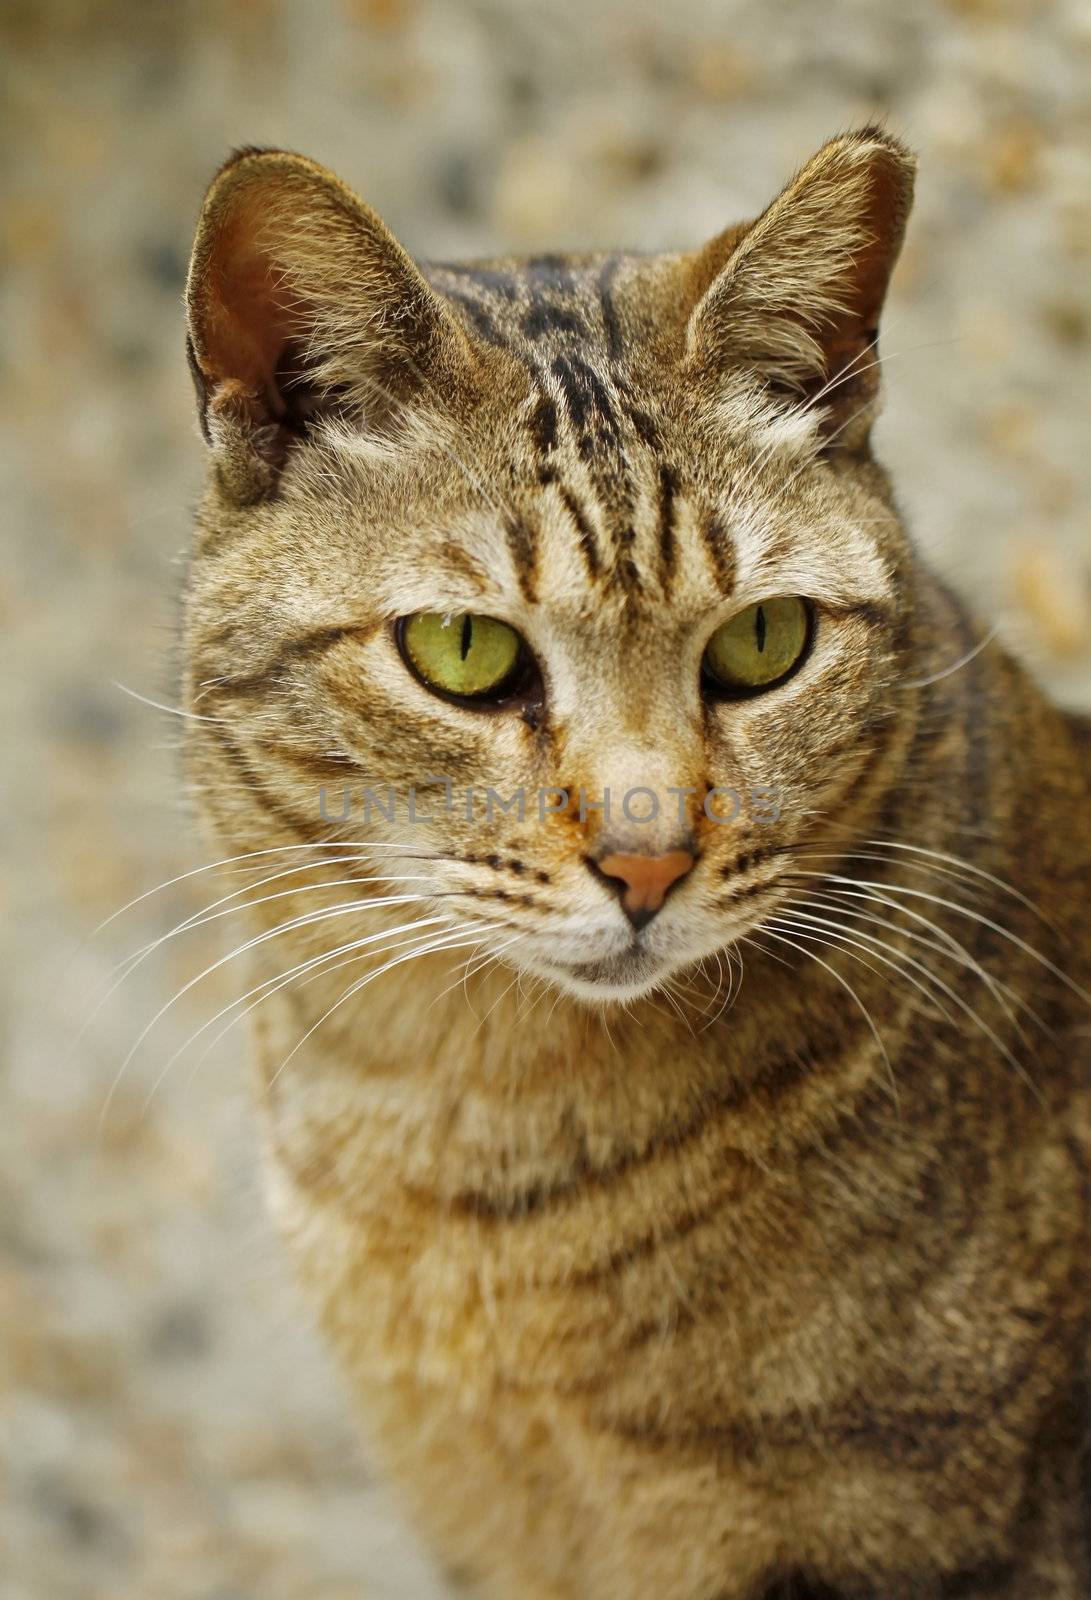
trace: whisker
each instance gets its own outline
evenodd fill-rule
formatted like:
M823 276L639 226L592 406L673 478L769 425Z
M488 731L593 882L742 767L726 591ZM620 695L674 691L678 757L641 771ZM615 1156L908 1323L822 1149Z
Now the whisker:
M227 916L248 912L271 902L346 886L366 887L373 884L435 883L434 878L420 874L380 875L358 875L299 885L253 899L243 900L236 905L217 910L223 903L284 876L294 876L307 868L293 867L285 872L276 874L234 892L201 911L193 914L125 959L119 966L130 963L129 972L165 943L187 932L204 927ZM366 862L366 856L332 858L329 862L313 863L314 867L333 865L339 862Z
M469 979L485 969L499 958L487 951L484 956L478 957L475 951L461 964L459 974L452 983L438 993L430 1003L430 1009L455 988L462 985L467 1005L475 1019L477 1015L470 1000L468 985ZM477 965L472 965L476 959Z
M976 976L989 990L1024 1042L1028 1042L1018 1021L1007 1002L1017 1005L1049 1036L1054 1031L1022 996L1008 984L992 975L963 944L945 929L927 917L875 891L853 891L831 888L830 898L805 890L809 903L820 904L838 912L878 923L903 936L920 942L947 955ZM944 942L942 946L884 918L875 917L859 911L848 911L842 902L845 898L883 905L933 931Z
M800 946L790 939L774 932L763 922L760 926L763 935L787 946L817 963L847 991L868 1025L885 1065L895 1106L899 1105L900 1099L891 1061L885 1045L869 1010L850 983L827 962L810 950Z
M307 864L299 864L261 879L256 885L246 885L225 896L200 912L195 912L115 965L103 981L115 980L88 1013L70 1047L70 1053L76 1049L95 1018L116 992L153 953L170 940L229 915L237 915L274 900L353 884L427 882L432 881L422 875L350 877L297 886L217 911L216 907L279 878L297 875L310 869ZM312 869L345 862L367 861L365 856L347 856L309 864Z
M384 906L426 901L426 896L388 896L372 898L359 898L287 921L250 939L204 969L180 988L155 1014L142 1030L122 1062L108 1092L100 1117L100 1129L126 1071L144 1040L165 1014L197 984L224 966L230 961L273 938L303 926L307 926L333 917L367 909L378 909Z
M937 895L903 885L807 871L800 869L796 875L821 878L850 887L867 887L926 900L987 927L1012 944L1063 983L1091 1008L1091 995L1039 951L1009 929L971 908Z
M207 1045L191 1071L190 1083L210 1053L234 1026L248 1016L262 1003L298 979L295 987L302 988L312 981L353 962L381 956L421 936L419 931L400 941L395 935L443 923L451 923L453 919L443 916L433 918L417 919L394 928L351 941L303 961L287 971L265 980L223 1007L189 1036L170 1058L155 1081L144 1105L145 1114L160 1085L179 1058L215 1023L256 995L251 1004L231 1017ZM368 951L362 947L383 941L381 949ZM351 952L341 962L333 959L347 951Z
M195 713L184 708L172 706L149 698L117 680L111 680L112 686L143 705L184 719L202 722L225 723L230 719Z
M738 977L736 985L732 951L729 947L723 953L727 958L729 978L727 992L719 1007L700 1031L704 1032L713 1026L726 1011L730 1010L741 992L744 973L744 967L741 949L737 952L738 968ZM716 957L720 979L722 982L722 965L720 952L716 952Z
M872 346L866 346L823 385L815 394L792 406L783 415L788 422L800 419L817 410L828 396L842 386L876 368L887 368L889 364L910 354L950 343L950 340L928 341L916 346L905 347L879 357ZM761 469L779 445L775 439L761 451L744 476L740 486L743 492L748 491L756 481ZM872 401L868 400L845 423L826 438L825 443L830 442L868 408ZM796 472L777 491L785 491L800 473ZM798 471L803 471L811 463L806 460ZM886 519L870 519L877 522Z
M273 1088L281 1075L295 1056L319 1027L337 1010L363 988L386 972L408 960L414 960L442 949L480 942L473 938L467 940L464 929L459 928L447 935L441 935L425 944L424 948L410 951L384 964L379 969L354 983L307 1031L284 1059L269 1081L269 1089ZM520 935L516 935L499 948L504 949Z
M847 850L826 852L807 850L801 850L794 853L797 860L869 861L879 863L887 867L891 866L891 858L876 851ZM953 868L940 866L930 862L905 861L897 864L907 871L952 879L959 886L979 893L984 892L983 885L972 880L965 874Z
M511 990L518 982L520 974L517 970L511 981L500 993L481 1017L477 1019L474 1033L479 1032L488 1018ZM508 940L502 948L506 948L527 934L516 934L512 939ZM495 956L499 952L493 952Z
M692 1026L681 1005L674 995L672 983L668 980L659 986L657 992L661 993L672 1009L684 1024L691 1037L695 1037Z
M895 960L879 952L884 949L889 951L892 947L872 935L861 932L855 936L846 932L840 925L828 919L797 911L785 913L793 930L801 937L809 937L799 926L800 921L807 925L816 925L832 931L828 936L836 942L866 950L885 966L891 968L921 992L932 1005L937 1005L951 1027L957 1027L955 1021L920 982L904 971ZM920 972L973 1021L1041 1103L1045 1104L1041 1093L1023 1066L991 1027L954 989L929 968L904 952L894 952L899 958Z
M168 1068L209 1028L226 1015L256 996L244 1010L231 1017L207 1045L191 1071L191 1081L209 1054L231 1029L266 1000L298 980L296 987L303 987L312 980L362 960L385 956L390 950L398 949L424 938L430 940L433 934L421 935L420 929L445 923L453 927L452 918L437 917L404 924L398 928L348 942L305 961L260 983L225 1006L191 1035L168 1064ZM385 933L388 940L381 949L365 950L361 948L383 938ZM394 939L393 935L409 929L418 930L404 939Z
M398 845L377 841L341 841L314 842L268 847L223 858L188 870L160 883L138 895L109 915L92 930L91 937L96 936L117 919L151 897L193 877L260 857L290 852L329 849L345 850L398 849Z
M958 866L968 873L981 878L990 884L1016 899L1055 932L1055 928L1038 905L1009 882L960 857L899 841L878 838L864 841L869 844L893 850L900 850L938 859Z
M953 675L983 652L999 635L999 626L994 624L974 646L949 666L925 678L897 685L901 691L910 691L928 687Z
M663 989L669 989L680 997L682 1003L690 1006L707 1020L711 1015L711 1006L716 997L700 990L695 984L687 982L680 976L668 977L663 985ZM707 978L703 961L698 964L696 971Z

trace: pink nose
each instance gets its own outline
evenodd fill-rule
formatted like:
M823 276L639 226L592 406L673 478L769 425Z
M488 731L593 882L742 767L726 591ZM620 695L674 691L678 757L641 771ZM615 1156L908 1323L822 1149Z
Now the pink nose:
M597 862L598 872L617 881L624 886L621 892L622 907L636 928L644 926L661 908L671 887L689 872L694 864L694 856L686 850L675 850L656 856L637 853L616 853L605 856Z

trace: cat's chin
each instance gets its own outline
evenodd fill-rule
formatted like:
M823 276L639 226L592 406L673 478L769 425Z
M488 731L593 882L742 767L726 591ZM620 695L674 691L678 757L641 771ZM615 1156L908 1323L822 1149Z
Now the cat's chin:
M536 962L532 968L536 975L545 977L571 996L592 1004L626 1003L650 994L670 977L674 967L643 951L626 951L621 954L594 961L573 963L550 961Z

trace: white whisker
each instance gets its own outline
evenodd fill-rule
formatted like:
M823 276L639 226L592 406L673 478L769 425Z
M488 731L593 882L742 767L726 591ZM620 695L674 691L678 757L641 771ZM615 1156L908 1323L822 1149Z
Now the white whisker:
M195 912L115 965L106 976L105 982L114 981L86 1016L69 1050L75 1051L94 1019L122 985L154 952L171 940L226 916L237 915L274 900L344 886L382 883L431 882L421 875L351 877L298 886L219 910L214 908L284 876L295 876L310 869L346 862L368 860L363 856L332 857L322 862L300 864L263 878L255 885L246 885L224 896L200 912Z
M1091 996L1061 969L1019 936L985 915L959 903L930 893L903 885L847 877L843 875L811 872L800 869L795 875L820 878L852 888L865 887L926 900L987 927L1012 944L1062 982L1086 1004L1091 1008Z
M299 963L287 970L263 981L223 1007L189 1036L168 1061L152 1089L152 1095L174 1064L206 1031L231 1012L235 1012L209 1042L195 1063L190 1076L190 1082L210 1053L234 1026L248 1016L262 1003L293 983L299 987L355 962L382 956L422 937L420 930L438 925L454 923L452 918L437 916L407 922L393 929L350 941ZM395 937L414 929L405 940ZM381 942L381 947L376 949L363 948ZM240 1011L235 1010L249 1000L250 1004Z
M830 931L827 939L862 950L899 974L938 1008L951 1027L958 1029L954 1019L926 988L889 957L880 952L892 947L868 933L849 934L838 924L828 919L797 911L784 913L790 927L801 937L809 937L798 925L821 927ZM948 984L929 968L904 952L896 952L899 959L919 971L976 1024L983 1034L1020 1077L1039 1101L1043 1103L1041 1093L1022 1065L989 1024Z
M759 925L762 935L783 944L814 961L845 989L861 1012L871 1032L885 1065L895 1105L899 1103L897 1086L888 1052L870 1012L850 983L827 962L810 950L800 946L790 939L774 932L763 923Z
M828 897L804 889L808 904L817 904L845 915L874 922L901 936L920 942L953 960L974 974L990 991L996 1001L1026 1044L1026 1037L1008 1002L1018 1006L1048 1035L1052 1032L1049 1026L1011 986L993 976L961 942L936 922L876 891L853 891L832 888ZM880 904L920 924L935 933L942 944L892 922L845 906L844 900Z
M223 858L188 870L160 883L136 896L108 916L92 930L92 937L100 933L114 921L151 897L193 877L255 859L289 852L331 849L341 850L400 849L398 845L374 841L351 841L339 840L268 847Z
M117 680L111 680L112 686L137 701L151 708L188 720L223 724L230 720L226 718L210 716L193 712L181 707L172 706L149 698Z
M107 1094L99 1120L101 1128L124 1075L141 1045L155 1026L170 1009L199 983L234 959L271 939L298 928L338 916L395 904L419 903L426 900L426 896L388 896L371 899L359 898L287 921L250 939L204 969L180 988L155 1014L142 1030L122 1062Z
M269 1089L274 1086L291 1061L320 1026L337 1010L363 988L388 971L408 960L413 960L438 951L481 942L475 937L466 938L465 928L460 927L445 935L441 935L425 943L424 948L415 949L383 964L379 969L354 983L307 1031L284 1059L269 1081ZM506 942L500 949L508 948Z
M902 691L910 691L928 687L953 675L983 652L999 633L999 625L993 625L978 642L951 665L924 678L897 685Z

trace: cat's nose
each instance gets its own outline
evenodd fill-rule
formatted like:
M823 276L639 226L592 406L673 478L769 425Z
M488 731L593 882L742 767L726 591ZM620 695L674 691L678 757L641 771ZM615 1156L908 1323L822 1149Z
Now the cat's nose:
M588 863L595 872L609 880L619 894L626 916L637 930L646 926L661 908L671 888L692 869L695 858L688 850L679 849L656 855L641 853L610 853Z

